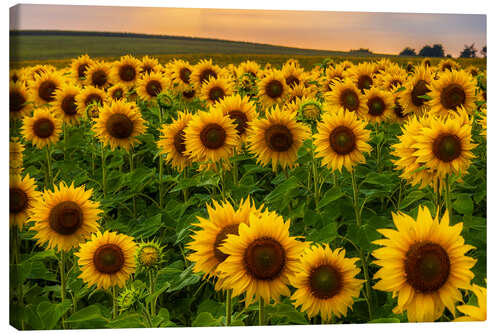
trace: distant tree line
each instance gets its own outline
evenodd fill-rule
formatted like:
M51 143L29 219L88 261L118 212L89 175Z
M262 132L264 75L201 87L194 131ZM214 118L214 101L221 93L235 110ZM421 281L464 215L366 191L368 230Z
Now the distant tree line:
M418 56L425 57L445 57L444 47L440 44L435 44L432 46L426 45L418 52ZM459 57L462 58L476 58L478 52L475 48L474 43L470 45L464 45L464 48ZM401 56L417 56L416 50L409 47L404 48L399 54ZM483 57L487 57L486 56L487 49L485 45L480 52ZM447 57L452 57L448 53Z

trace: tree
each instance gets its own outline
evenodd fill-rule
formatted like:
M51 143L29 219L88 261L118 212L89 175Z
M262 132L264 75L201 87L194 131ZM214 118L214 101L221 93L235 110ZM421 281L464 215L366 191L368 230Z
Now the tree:
M487 47L485 46L484 45L480 53L486 58L487 54Z
M464 50L461 52L460 57L461 58L474 58L476 57L476 53L477 51L474 46L474 44L473 42L470 46L464 45Z
M444 50L442 45L440 44L434 44L432 47L428 45L426 45L420 50L418 55L420 56L427 57L444 57Z
M408 47L407 47L402 51L401 51L399 55L402 56L415 56L417 55L415 51L416 50Z

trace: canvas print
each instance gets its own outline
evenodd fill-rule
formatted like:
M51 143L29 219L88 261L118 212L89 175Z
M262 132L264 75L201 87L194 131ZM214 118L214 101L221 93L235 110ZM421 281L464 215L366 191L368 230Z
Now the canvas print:
M486 321L486 142L487 122L486 15L125 7L26 4L10 7L9 141L10 324L19 330L288 325Z

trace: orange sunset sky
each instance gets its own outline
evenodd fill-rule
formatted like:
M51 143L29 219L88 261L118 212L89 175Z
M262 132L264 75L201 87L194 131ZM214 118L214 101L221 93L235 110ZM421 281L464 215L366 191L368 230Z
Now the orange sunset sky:
M447 14L370 13L321 11L297 11L167 8L53 5L34 5L24 4L11 8L10 30L42 29L126 32L214 38L272 44L304 48L346 51L359 48L368 48L375 53L397 54L406 46L416 49L417 53L423 45L438 43L443 45L446 53L457 57L465 44L475 43L476 49L480 50L486 43L486 15Z

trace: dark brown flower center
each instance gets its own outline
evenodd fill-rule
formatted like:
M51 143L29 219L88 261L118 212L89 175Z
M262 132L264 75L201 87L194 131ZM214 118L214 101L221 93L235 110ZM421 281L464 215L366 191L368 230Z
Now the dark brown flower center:
M253 241L246 249L244 255L244 262L246 270L253 278L260 280L273 280L279 277L286 263L286 254L282 245L277 241L269 237L263 237Z
M211 69L205 69L205 70L201 72L200 77L200 83L208 82L211 76L212 77L216 79L217 79L217 74Z
M189 69L185 67L181 69L179 73L180 75L181 80L186 84L189 84L190 82L191 69L190 71Z
M161 83L155 80L152 80L148 82L146 86L146 91L150 96L155 97L161 92L162 88Z
M464 104L466 97L465 92L461 86L457 84L451 84L442 90L441 97L441 104L447 109L456 110L458 106L460 106Z
M61 108L66 115L73 115L77 113L77 106L75 98L75 95L66 95L63 99L61 104Z
M228 112L228 116L233 120L236 125L236 129L238 133L238 135L241 135L245 133L248 126L248 119L245 113L241 111L237 110L233 110L233 111Z
M433 153L436 157L442 161L446 162L450 162L454 160L460 156L462 151L462 148L460 140L456 135L452 134L442 134L433 142Z
M327 264L316 267L312 270L309 277L309 287L313 295L317 298L328 299L334 296L339 293L342 289L343 285L343 281L341 273L335 268Z
M182 93L184 98L189 99L193 98L195 94L195 90L188 90L190 91L186 91Z
M291 87L295 85L298 85L300 83L299 79L292 75L291 75L286 78L286 84Z
M115 100L118 100L122 98L124 94L124 92L122 88L118 88L113 91L112 96Z
M102 87L107 83L107 75L105 71L103 70L95 70L97 71L93 72L91 78L93 86Z
M368 113L373 116L379 116L383 114L385 110L386 106L382 98L378 97L373 97L368 100L367 104L369 109Z
M415 67L411 64L407 64L406 68L407 72L413 72L414 68Z
M429 67L431 66L431 64L429 60L425 60L427 61L424 61L424 66Z
M238 235L239 225L240 224L233 224L225 227L217 234L213 247L214 251L214 255L215 257L219 262L220 263L224 261L228 256L228 255L222 252L219 248L227 238L227 236L231 234L236 235Z
M128 82L133 81L136 77L136 70L134 66L130 65L122 65L119 69L119 73L120 79L126 82Z
M373 82L372 78L368 75L361 75L358 79L357 87L362 91L360 92L364 92L365 89L369 89L371 86Z
M340 101L343 107L348 110L350 111L354 111L358 109L359 105L359 98L356 92L350 89L346 89L344 90L343 90L340 96Z
M416 290L423 293L428 293L435 292L445 284L449 276L450 270L450 260L448 254L440 245L429 242L413 244L406 253L405 264L405 270L407 282Z
M277 80L271 80L271 81L267 83L266 88L265 86L266 95L274 99L278 98L283 95L284 88L281 82Z
M483 99L486 101L487 99L487 92L485 91L483 91L482 94Z
M57 87L55 83L52 81L48 80L41 83L38 89L38 94L41 99L48 103L54 100L54 93Z
M23 109L25 102L26 104L26 99L22 93L18 91L11 91L9 95L9 106L10 112L17 112Z
M126 115L117 113L112 115L108 118L106 124L106 130L111 136L115 138L122 139L129 138L133 132L134 126L133 122Z
M174 139L173 143L176 150L180 155L183 155L186 149L185 142L185 137L184 139L185 134L184 129L179 131L174 135Z
M389 85L389 90L391 90L397 86L402 84L403 83L399 80L395 79L391 81Z
M452 70L452 66L449 64L444 64L443 66L443 70L447 70L451 71Z
M85 100L85 106L88 106L95 103L103 105L102 104L102 98L99 94L93 93L92 93L88 95Z
M423 80L419 80L414 86L412 91L411 94L412 102L415 106L419 107L423 105L425 101L425 99L418 96L421 96L426 95L429 91L430 93L430 89L427 88L427 82Z
M9 193L10 202L9 203L10 213L18 213L23 211L27 208L28 204L28 195L22 189L18 188L12 188L11 186Z
M125 261L124 254L122 250L118 245L112 244L106 244L101 246L96 250L94 254L93 261L95 267L100 273L107 274L112 274L116 273L121 270L124 265Z
M223 146L225 142L226 136L226 132L223 127L217 124L213 123L214 124L209 124L204 128L200 134L200 138L204 146L210 149L217 149Z
M338 126L330 133L329 140L331 148L338 154L343 155L351 153L356 147L356 140L355 136L353 132L350 128L343 126Z
M51 119L45 118L41 118L37 120L36 120L34 124L33 125L33 130L36 136L40 138L46 138L50 137L53 133L55 129L55 126Z
M225 93L223 89L222 88L218 86L213 86L209 91L208 97L210 101L215 102L219 100L224 97Z
M72 201L65 201L58 204L50 210L49 219L49 224L52 230L60 234L65 235L70 235L74 233L82 226L83 222L83 213L79 205Z
M269 127L265 132L265 140L268 147L272 150L278 152L283 152L288 150L292 146L293 142L293 137L291 132L286 126L277 124Z
M78 77L80 78L84 78L85 76L85 71L87 70L88 66L88 64L87 63L83 63L78 66Z
M152 72L153 70L153 68L149 65L143 65L142 68L141 73L146 73L148 74Z
M477 76L478 75L478 71L475 69L471 69L470 72L472 76Z

